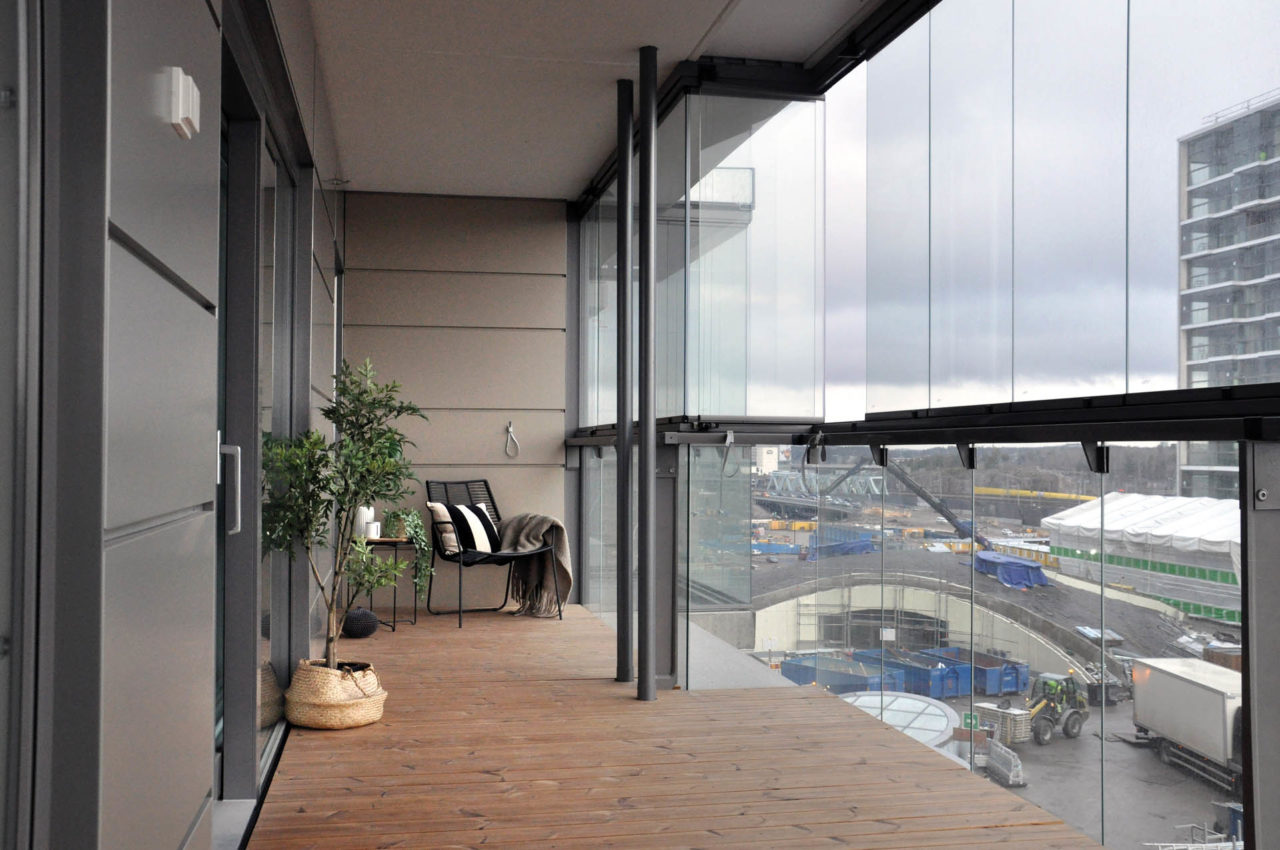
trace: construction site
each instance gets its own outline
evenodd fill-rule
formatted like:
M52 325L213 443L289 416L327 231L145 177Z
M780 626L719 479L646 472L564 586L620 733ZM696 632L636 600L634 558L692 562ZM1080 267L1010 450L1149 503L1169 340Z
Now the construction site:
M722 575L742 567L743 549L728 543L743 524L730 510L703 510L690 555L689 608L691 621L753 655L795 684L826 688L1075 824L1106 823L1107 846L1238 846L1232 820L1238 819L1241 736L1239 626L1239 525L1226 501L1112 492L1104 496L977 486L967 500L937 496L896 463L882 468L863 462L838 470L775 470L752 479L750 528L750 605L742 605L718 590Z

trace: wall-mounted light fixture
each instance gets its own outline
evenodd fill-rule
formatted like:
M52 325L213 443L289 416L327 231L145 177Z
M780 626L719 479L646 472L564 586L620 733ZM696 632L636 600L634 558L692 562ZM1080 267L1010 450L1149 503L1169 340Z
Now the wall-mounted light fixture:
M172 66L165 69L168 81L169 106L168 113L169 123L180 137L186 140L193 138L200 130L200 92L192 77L186 74L182 68Z

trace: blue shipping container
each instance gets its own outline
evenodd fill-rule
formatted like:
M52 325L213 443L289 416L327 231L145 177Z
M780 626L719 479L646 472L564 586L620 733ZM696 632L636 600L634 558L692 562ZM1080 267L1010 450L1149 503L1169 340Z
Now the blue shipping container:
M853 659L876 665L883 664L886 669L902 670L904 677L904 691L937 699L970 695L970 665L957 662L946 663L942 659L915 652L889 649L885 650L858 650L852 653Z
M811 655L783 660L781 670L784 677L798 684L806 685L816 683L837 694L874 690L903 690L903 674L901 670L887 669L881 673L880 667L828 656Z
M945 647L934 649L922 650L923 654L939 658L948 662L961 662L971 665L973 669L973 688L979 693L990 695L999 695L1021 693L1029 687L1029 666L1025 663L980 652L970 652L967 648L957 647Z

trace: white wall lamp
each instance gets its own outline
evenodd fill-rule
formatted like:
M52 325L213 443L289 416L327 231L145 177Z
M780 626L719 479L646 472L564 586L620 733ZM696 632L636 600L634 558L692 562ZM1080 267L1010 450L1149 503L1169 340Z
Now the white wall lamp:
M185 140L191 140L200 130L200 92L192 77L186 74L181 67L166 67L169 99L168 120L179 137Z

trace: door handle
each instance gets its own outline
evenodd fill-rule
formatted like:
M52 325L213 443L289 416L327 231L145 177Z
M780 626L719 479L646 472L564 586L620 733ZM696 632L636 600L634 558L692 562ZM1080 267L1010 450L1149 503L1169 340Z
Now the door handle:
M223 455L230 455L234 461L234 521L232 527L226 531L227 535L239 534L242 528L242 448L238 445L219 444L219 452Z

